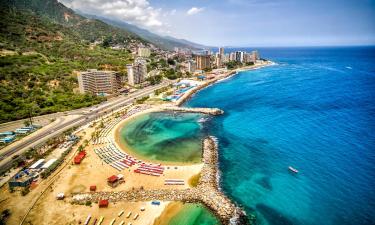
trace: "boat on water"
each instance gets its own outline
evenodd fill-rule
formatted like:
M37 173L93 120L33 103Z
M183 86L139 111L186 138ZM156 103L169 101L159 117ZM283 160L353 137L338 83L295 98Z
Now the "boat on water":
M203 123L207 121L209 119L207 118L201 118L196 122L200 123Z
M300 172L296 169L290 166L288 168L291 172L296 173Z

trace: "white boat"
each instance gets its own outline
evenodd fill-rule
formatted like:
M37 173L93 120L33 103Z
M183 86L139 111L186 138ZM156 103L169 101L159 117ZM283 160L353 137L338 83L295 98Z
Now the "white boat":
M208 121L208 118L201 118L196 122L201 123Z
M290 166L288 168L291 172L296 173L300 172L296 169Z

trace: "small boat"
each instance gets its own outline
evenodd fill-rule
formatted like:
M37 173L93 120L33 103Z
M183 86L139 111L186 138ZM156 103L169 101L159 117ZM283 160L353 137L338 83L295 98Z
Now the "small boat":
M201 118L196 122L200 123L203 123L209 120L207 119L209 118Z
M296 173L300 172L296 169L290 166L288 168L291 172Z

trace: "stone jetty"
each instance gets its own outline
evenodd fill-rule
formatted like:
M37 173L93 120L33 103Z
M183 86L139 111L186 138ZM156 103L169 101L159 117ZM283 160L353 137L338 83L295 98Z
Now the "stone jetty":
M224 111L218 108L191 108L185 107L169 106L166 106L161 108L161 109L166 111L187 112L196 113L200 113L212 115L220 115L224 113Z
M217 140L212 135L203 140L203 155L202 159L204 164L202 169L200 178L197 186L193 188L189 188L181 190L159 189L150 190L140 189L134 189L130 191L108 192L90 192L74 194L71 198L71 202L84 203L87 201L97 202L101 199L107 199L111 202L126 201L132 202L137 201L149 201L153 200L170 201L178 201L196 203L201 203L205 205L216 214L223 224L248 224L244 218L245 213L239 208L226 196L219 190L218 150Z

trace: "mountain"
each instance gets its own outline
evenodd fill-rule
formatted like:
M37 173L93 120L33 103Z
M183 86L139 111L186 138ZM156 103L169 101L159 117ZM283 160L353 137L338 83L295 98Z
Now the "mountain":
M90 68L107 69L118 71L124 74L126 63L132 62L132 57L128 50L118 51L106 48L106 44L122 43L126 46L138 43L148 43L137 35L123 29L117 28L98 20L88 19L76 13L55 0L0 0L0 116L0 123L25 118L30 114L34 116L84 107L99 103L105 99L93 95L77 93L78 83L74 71L85 70ZM104 43L94 46L90 42L102 40Z
M35 15L46 18L56 23L69 27L75 31L85 40L92 42L100 39L104 37L112 37L114 42L119 42L126 41L130 39L138 39L139 41L143 41L139 36L135 34L124 29L112 26L107 24L102 21L95 19L90 19L82 16L76 13L71 9L65 6L61 3L56 0L1 0L1 5L19 10L22 10L34 13Z
M183 39L179 39L169 36L161 36L151 32L145 29L140 28L134 25L121 21L108 19L108 18L91 15L86 14L82 14L89 18L98 19L114 26L125 29L139 36L143 39L155 45L165 49L172 50L176 47L183 48L189 48L195 50L206 48L208 47L206 46L192 42Z

